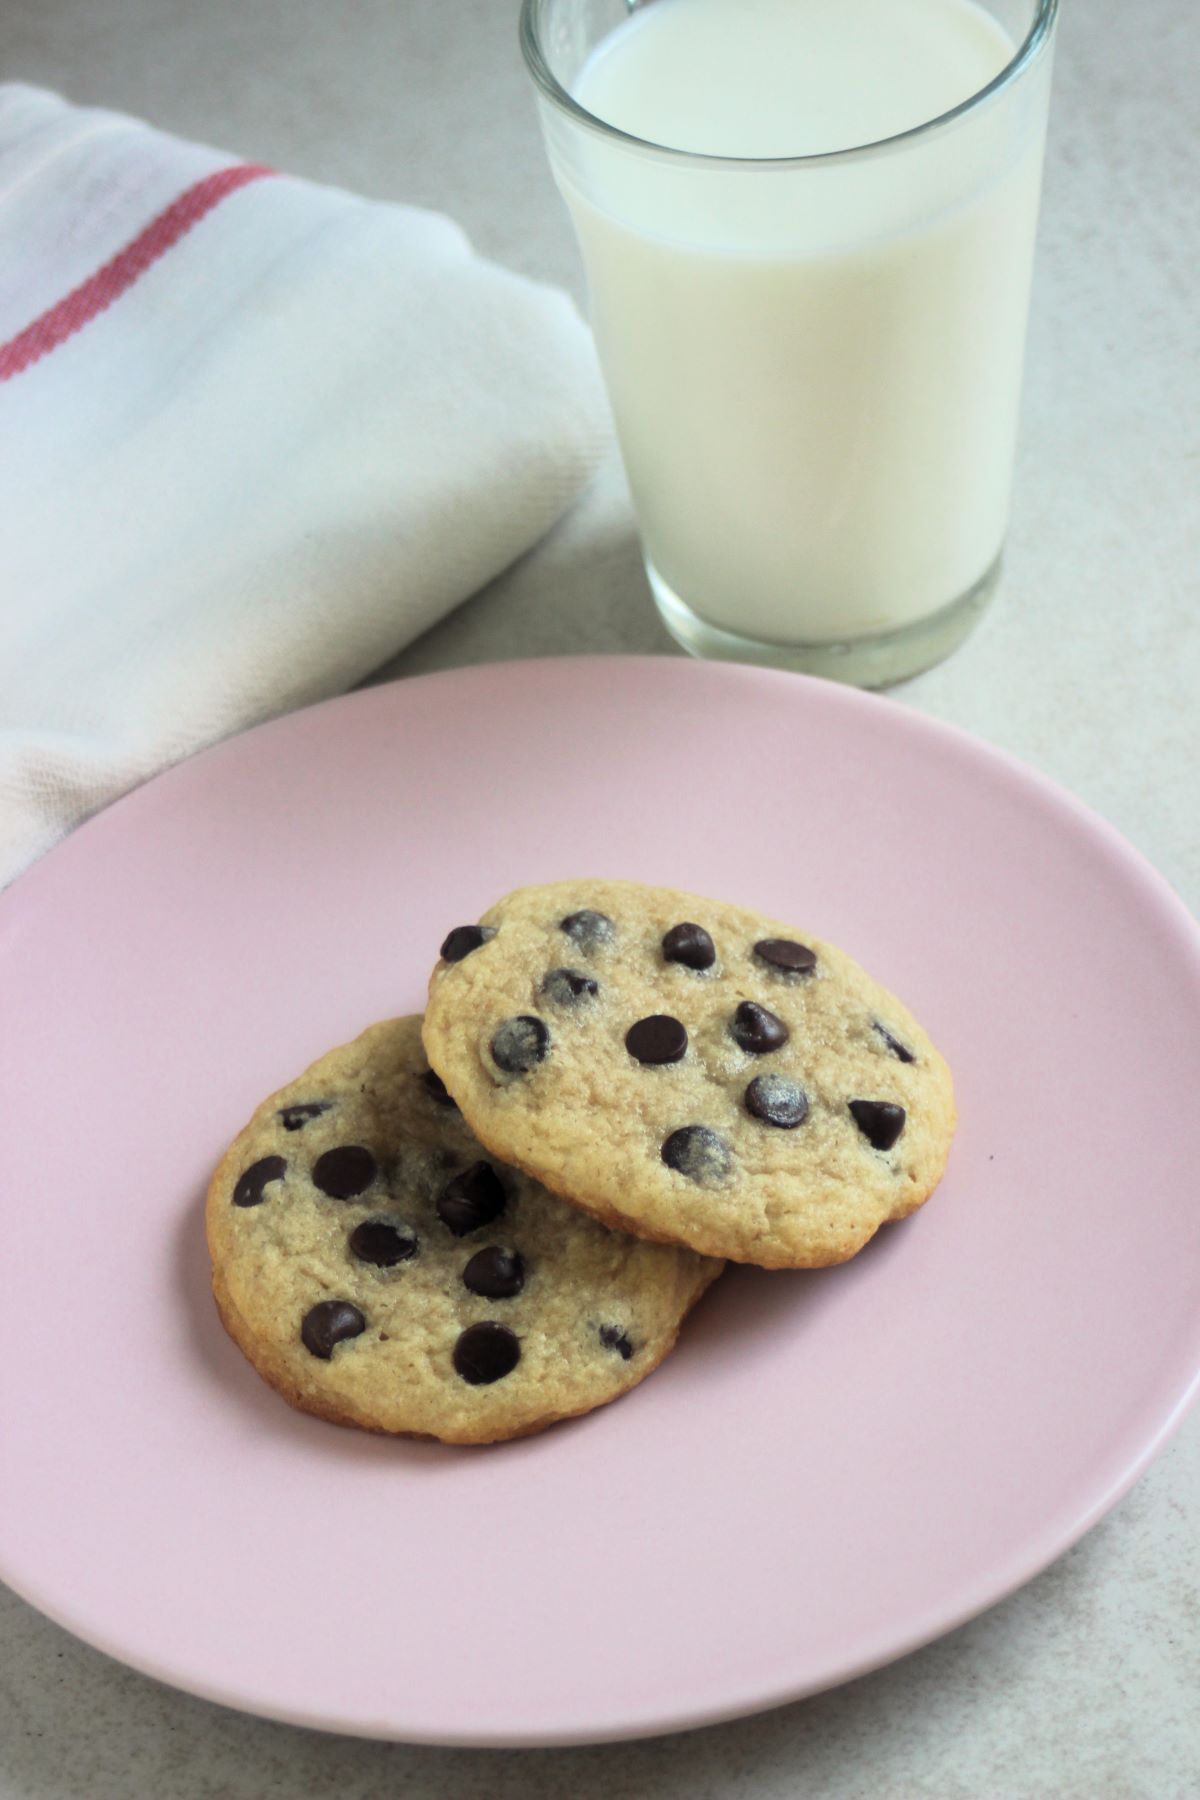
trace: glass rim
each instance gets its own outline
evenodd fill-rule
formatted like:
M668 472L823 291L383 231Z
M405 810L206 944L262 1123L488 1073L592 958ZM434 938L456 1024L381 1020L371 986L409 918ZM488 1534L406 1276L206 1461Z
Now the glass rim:
M744 157L682 149L629 133L584 108L556 79L543 52L539 32L539 20L553 0L522 0L518 34L525 63L541 94L578 123L597 134L638 149L683 163L738 169L793 169L870 157L910 143L952 124L1013 85L1040 54L1049 38L1057 16L1059 0L1038 0L1029 30L1009 61L987 84L949 110L887 137L835 150L780 157ZM637 0L625 0L631 16L638 10Z

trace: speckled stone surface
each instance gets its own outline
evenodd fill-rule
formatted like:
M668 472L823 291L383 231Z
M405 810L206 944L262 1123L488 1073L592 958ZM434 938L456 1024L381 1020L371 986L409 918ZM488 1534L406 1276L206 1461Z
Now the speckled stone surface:
M1008 1601L934 1646L840 1690L751 1720L652 1743L555 1752L453 1752L356 1742L257 1721L167 1690L87 1649L0 1588L0 1800L283 1800L335 1792L343 1800L400 1792L414 1800L718 1800L916 1800L1190 1800L1200 1789L1200 1416L1194 1416L1125 1501L1069 1555ZM1200 60L1192 0L1065 0L1032 321L1014 522L1001 596L975 637L948 663L897 691L902 700L998 743L1073 789L1134 842L1195 908L1200 907L1200 840L1195 772L1200 743L1200 529L1196 456L1195 296L1198 243L1193 115ZM546 169L515 40L516 0L359 0L348 9L310 0L184 6L181 0L6 0L0 37L0 74L56 85L81 101L127 107L167 127L309 175L453 212L485 253L581 292L574 244ZM641 576L623 481L615 463L548 544L400 658L387 676L514 656L588 650L671 651Z

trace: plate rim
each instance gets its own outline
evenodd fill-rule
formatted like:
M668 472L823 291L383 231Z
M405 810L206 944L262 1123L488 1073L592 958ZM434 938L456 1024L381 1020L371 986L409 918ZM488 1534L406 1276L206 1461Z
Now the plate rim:
M0 918L12 893L21 890L54 859L144 792L170 780L201 757L225 752L245 739L286 729L292 721L328 709L347 708L406 690L415 683L423 686L541 666L561 669L651 665L688 673L687 678L742 678L812 695L819 692L825 699L867 716L880 710L933 739L946 739L975 761L998 763L1008 774L1031 784L1048 803L1061 805L1100 833L1117 853L1150 882L1178 913L1179 922L1197 937L1197 956L1200 961L1200 921L1166 875L1102 813L1052 776L1006 748L957 723L927 713L888 692L858 688L826 678L750 664L697 659L687 655L606 652L505 658L454 666L365 683L262 718L199 745L116 796L80 820L0 890Z

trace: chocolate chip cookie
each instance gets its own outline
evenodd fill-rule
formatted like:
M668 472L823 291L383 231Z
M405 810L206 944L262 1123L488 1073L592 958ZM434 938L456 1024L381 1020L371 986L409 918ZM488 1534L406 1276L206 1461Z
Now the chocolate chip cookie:
M424 1027L425 1051L473 1130L489 1149L612 1226L715 1256L771 1267L817 1267L849 1259L885 1222L906 1217L928 1197L943 1173L956 1122L948 1066L908 1010L841 951L791 926L736 905L624 882L578 881L517 890L472 924L450 930L433 975Z
M645 1378L672 1348L684 1315L720 1272L721 1262L616 1232L557 1199L536 1181L487 1155L423 1055L418 1017L377 1024L263 1103L223 1159L211 1183L205 1213L217 1306L228 1332L264 1378L302 1411L376 1431L479 1444L524 1435L612 1400Z

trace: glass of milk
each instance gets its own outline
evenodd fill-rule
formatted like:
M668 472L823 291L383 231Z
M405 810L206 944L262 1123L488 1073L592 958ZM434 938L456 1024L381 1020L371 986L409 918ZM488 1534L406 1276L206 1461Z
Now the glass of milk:
M997 584L1009 508L1057 0L524 0L521 29L555 177L572 215L586 265L592 320L638 518L649 580L667 629L693 654L759 661L877 687L916 673L949 653L972 628Z

